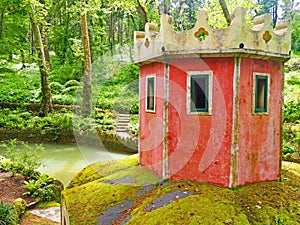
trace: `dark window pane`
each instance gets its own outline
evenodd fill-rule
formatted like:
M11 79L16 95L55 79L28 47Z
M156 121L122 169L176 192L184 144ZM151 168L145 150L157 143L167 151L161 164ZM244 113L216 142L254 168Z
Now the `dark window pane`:
M151 78L147 78L147 110L154 110L154 96L155 98L154 93L154 79L153 77Z
M268 98L268 77L266 76L256 76L256 80L255 95L255 112L267 112Z
M191 78L191 111L198 112L196 111L202 112L200 111L207 112L208 110L208 75L192 75Z

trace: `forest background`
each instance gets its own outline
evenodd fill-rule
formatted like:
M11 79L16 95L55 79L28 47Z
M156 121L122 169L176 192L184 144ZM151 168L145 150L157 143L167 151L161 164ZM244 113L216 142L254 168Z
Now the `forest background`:
M54 132L53 141L62 139L60 131L73 128L78 131L95 130L103 132L112 132L116 125L116 112L131 113L131 120L127 129L134 136L138 136L138 80L139 68L133 64L133 31L143 31L146 22L154 22L158 24L160 16L164 13L170 14L174 19L174 26L177 31L189 29L195 24L195 13L201 8L208 10L210 25L214 27L226 27L227 23L220 3L226 1L210 0L119 0L115 1L93 0L2 0L0 5L0 104L2 109L0 113L0 130L9 131L38 129L41 134L49 130ZM271 13L274 27L278 20L290 19L292 26L292 59L285 65L286 79L284 112L283 147L284 155L298 152L300 145L300 86L299 63L300 39L300 2L293 0L229 0L225 2L229 11L240 5L247 9L247 20L251 28L251 20L256 16L266 13ZM90 93L89 97L82 93ZM83 106L78 108L72 106Z

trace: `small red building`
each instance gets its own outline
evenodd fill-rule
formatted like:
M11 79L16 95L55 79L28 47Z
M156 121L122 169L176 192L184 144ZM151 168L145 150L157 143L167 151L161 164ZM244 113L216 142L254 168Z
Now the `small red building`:
M245 10L239 6L233 13L231 25L224 29L216 29L209 26L207 12L199 11L194 28L181 32L175 32L172 26L172 17L164 14L161 19L160 31L156 24L146 23L145 32L135 32L135 63L140 66L140 131L139 154L140 165L148 167L164 179L179 180L195 180L207 182L231 188L249 183L268 180L278 180L280 172L281 128L283 88L283 63L290 58L290 43L291 29L289 21L278 22L274 30L271 25L271 15L265 15L254 18L254 27L250 29L245 20Z

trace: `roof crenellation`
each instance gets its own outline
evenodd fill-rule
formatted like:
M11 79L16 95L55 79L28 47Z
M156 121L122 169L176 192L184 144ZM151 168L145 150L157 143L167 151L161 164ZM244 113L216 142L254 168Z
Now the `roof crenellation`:
M184 56L188 56L192 54L197 54L205 57L213 55L222 56L242 54L264 58L277 58L283 61L287 60L290 56L291 44L291 25L289 20L282 21L278 21L274 30L272 26L272 19L270 15L266 14L253 18L253 28L251 29L247 24L245 18L245 9L242 7L237 7L231 15L232 21L229 27L217 29L210 26L207 12L203 10L198 11L196 24L192 29L178 32L173 29L173 18L168 15L162 15L160 20L161 24L159 29L157 24L148 22L145 26L145 32L136 31L134 35L134 41L135 51L134 58L136 63L140 63L153 60L168 55L172 57Z

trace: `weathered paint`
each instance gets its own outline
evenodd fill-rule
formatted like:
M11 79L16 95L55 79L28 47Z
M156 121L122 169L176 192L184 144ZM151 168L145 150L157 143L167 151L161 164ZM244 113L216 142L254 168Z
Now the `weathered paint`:
M168 174L170 179L186 179L207 181L225 186L228 186L229 181L230 161L231 132L232 92L232 85L234 62L234 58L222 58L218 59L175 59L170 61L168 105L168 125L167 129L168 157ZM165 96L167 94L157 93L157 109L156 113L152 113L142 112L144 108L145 88L145 83L143 79L146 75L156 73L157 77L157 91L162 90L166 90L161 84L160 78L164 73L162 64L157 63L141 67L141 92L140 141L141 164L150 167L154 167L154 171L160 175L162 171L158 168L163 165L158 161L162 158L163 138L163 132L154 129L164 129L159 125L163 124L156 118L163 120L163 108L161 96ZM212 115L188 115L186 108L187 71L213 71L213 96ZM149 151L149 142L144 140L151 140L151 144L157 142L154 140L161 140L161 145L155 146ZM156 125L151 127L151 120L156 121ZM153 165L154 160L157 165Z
M168 179L169 176L168 171L168 148L169 150L168 141L168 127L169 121L168 114L169 108L168 110L169 102L169 81L170 67L169 63L165 62L164 69L164 109L163 116L164 124L163 143L163 159L162 178L164 179Z
M139 147L140 161L140 165L149 167L151 169L156 173L161 176L162 174L163 140L164 127L163 120L163 116L164 106L163 108L164 84L163 80L164 72L164 63L154 63L142 67L140 71L140 140ZM149 74L156 74L156 101L155 112L146 112L146 103L145 99L146 93L146 76Z
M282 102L282 84L283 80L282 71L282 63L268 60L262 60L243 58L241 62L241 71L239 109L239 146L238 185L260 181L269 180L275 180L279 178L280 141ZM269 92L269 114L257 114L253 113L253 106L254 104L252 96L253 90L253 72L266 73L270 74L270 79L269 83L270 87Z
M227 187L233 187L249 183L266 180L278 180L279 172L280 142L282 91L282 63L268 60L260 60L256 59L227 57L228 58L190 58L172 59L166 64L162 62L157 62L141 66L140 86L140 164L148 167L164 179L172 179L176 180L187 179L209 182ZM187 101L187 75L189 71L211 71L213 75L212 114L189 114L186 107ZM253 110L253 73L265 73L270 74L270 89L269 114L255 114ZM146 82L145 77L150 74L156 74L156 111L153 113L145 111Z
M231 132L233 88L232 87L233 82L234 58L207 58L203 59L195 58L193 59L175 59L171 60L170 75L169 114L169 169L170 179L187 179L205 181L225 186L229 185L230 159ZM199 114L193 115L187 114L186 105L187 71L213 71L212 115L207 115Z
M239 95L240 87L239 89L240 79L240 74L241 58L236 56L235 61L234 69L233 88L233 101L232 122L232 135L231 154L231 158L229 187L232 188L237 186L238 172L238 157L239 147L238 143L239 123Z
M282 109L283 62L290 58L291 36L291 26L289 21L278 22L274 31L270 15L262 15L254 19L252 29L247 24L245 18L245 9L238 7L233 13L231 25L224 29L217 29L210 27L206 11L198 11L196 25L188 31L176 32L173 27L170 15L161 15L160 30L156 24L146 23L145 32L135 32L135 50L134 61L141 66L140 91L140 159L141 164L149 167L164 179L189 179L209 182L228 187L233 187L259 181L278 179L280 172L280 149ZM195 75L205 71L212 75L211 92L204 92L212 95L212 104L207 106L205 102L208 112L200 109L201 113L190 112L187 95L190 91L186 74ZM259 80L267 80L265 73L269 79L269 100L268 104L269 112L255 113L254 106L254 73L263 75ZM156 112L150 113L145 111L145 78L146 74L156 74ZM200 30L206 33L205 39L197 38ZM264 102L261 112L265 110L264 99L260 99L259 103ZM260 87L264 88L265 83L260 82Z

